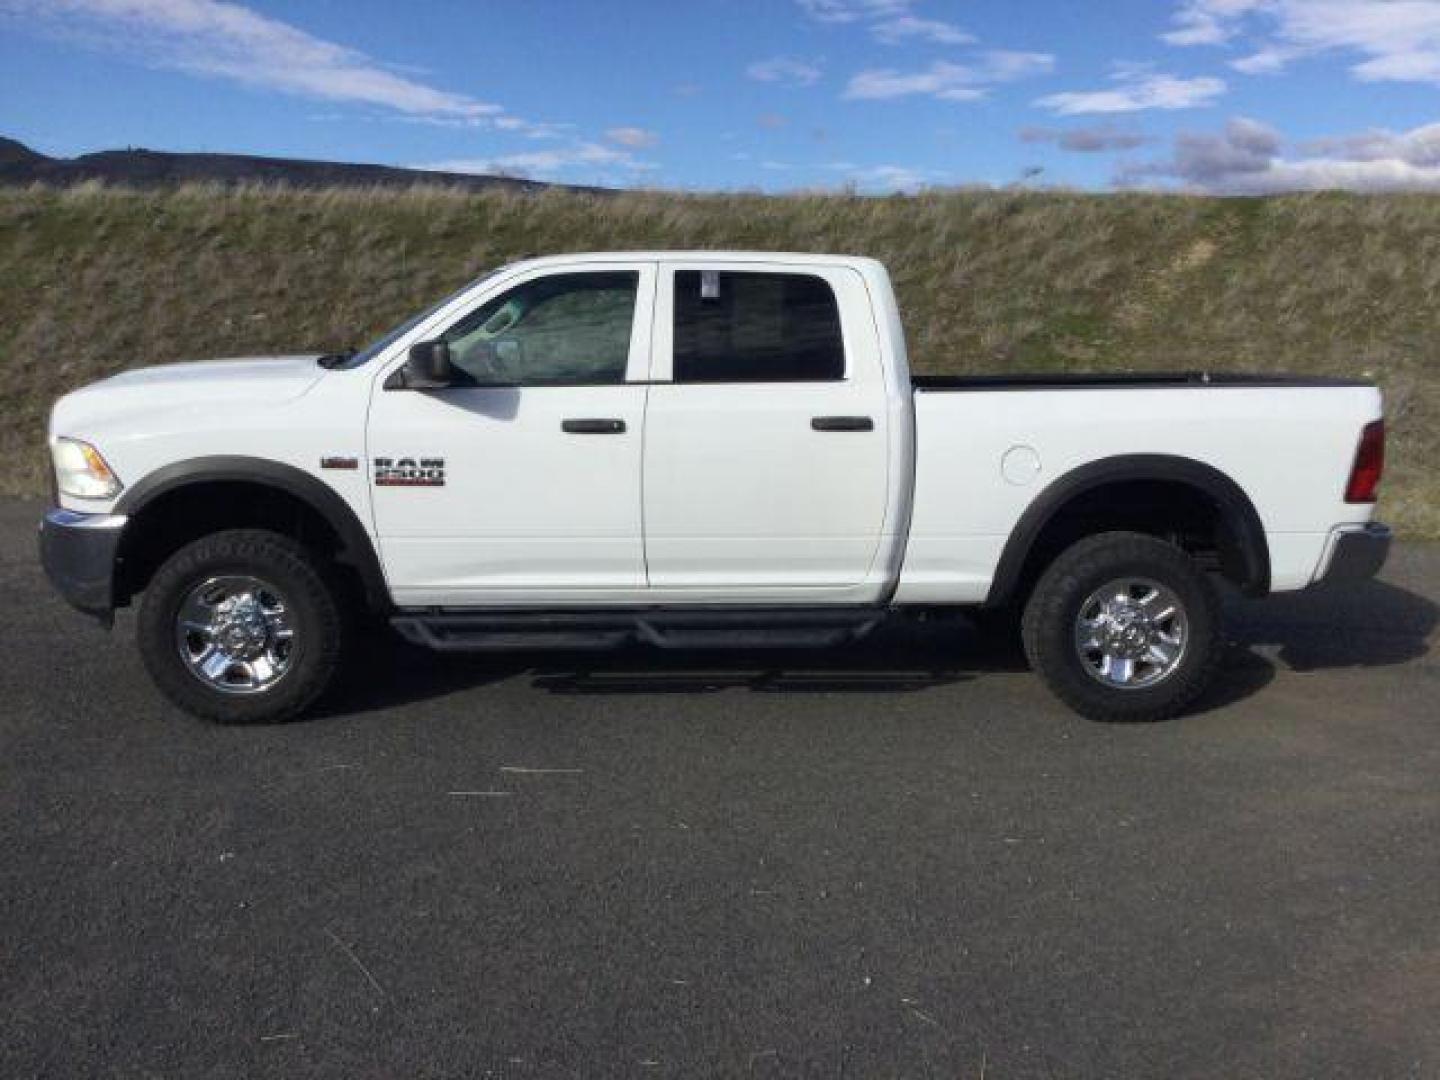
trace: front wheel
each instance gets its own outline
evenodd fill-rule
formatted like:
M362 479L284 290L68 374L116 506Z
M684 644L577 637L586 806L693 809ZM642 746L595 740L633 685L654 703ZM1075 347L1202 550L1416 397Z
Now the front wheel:
M1062 553L1043 574L1026 605L1022 626L1025 649L1031 663L1054 694L1081 715L1097 720L1150 721L1167 719L1183 711L1210 683L1222 653L1221 618L1214 588L1186 553L1173 545L1140 533L1112 532L1085 538Z
M156 686L177 705L198 717L225 723L273 722L292 718L303 712L328 688L338 668L347 629L338 592L313 554L290 538L263 530L229 530L208 535L178 550L160 567L143 595L136 632L142 659Z

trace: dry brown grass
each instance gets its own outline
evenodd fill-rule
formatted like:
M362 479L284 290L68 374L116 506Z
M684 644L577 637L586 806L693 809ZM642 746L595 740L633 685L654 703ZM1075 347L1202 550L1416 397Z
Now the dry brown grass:
M623 248L747 248L858 253L882 258L895 275L917 370L926 373L1058 369L1215 369L1375 376L1386 387L1392 434L1392 463L1383 512L1410 535L1440 536L1440 481L1428 465L1440 448L1433 354L1440 339L1440 197L1309 195L1243 201L1143 195L941 193L880 199L830 195L796 197L465 193L436 188L397 191L189 187L165 194L89 187L0 191L0 355L8 373L0 386L5 493L35 495L44 489L43 419L51 401L62 392L121 369L165 360L356 345L484 269L527 253Z

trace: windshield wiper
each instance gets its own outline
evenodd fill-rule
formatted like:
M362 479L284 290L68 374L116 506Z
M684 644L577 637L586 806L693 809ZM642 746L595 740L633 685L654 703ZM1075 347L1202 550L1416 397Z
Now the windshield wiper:
M353 346L339 352L329 353L319 356L316 361L322 368L331 369L341 366L354 357L356 350Z

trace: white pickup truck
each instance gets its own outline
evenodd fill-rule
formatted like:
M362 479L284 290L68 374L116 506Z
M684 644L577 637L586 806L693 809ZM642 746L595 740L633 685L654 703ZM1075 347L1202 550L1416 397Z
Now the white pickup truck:
M225 722L277 719L302 713L331 683L367 608L412 642L442 650L679 646L824 646L852 642L886 620L952 611L1015 613L1030 661L1061 700L1088 717L1139 720L1174 716L1201 692L1222 656L1214 574L1253 596L1376 573L1391 535L1371 520L1385 444L1379 391L1368 382L1225 375L911 378L896 300L883 265L865 257L663 251L546 257L505 265L356 353L180 364L127 371L59 399L48 432L58 494L41 527L42 562L70 603L105 620L139 596L138 648L164 694L192 713Z

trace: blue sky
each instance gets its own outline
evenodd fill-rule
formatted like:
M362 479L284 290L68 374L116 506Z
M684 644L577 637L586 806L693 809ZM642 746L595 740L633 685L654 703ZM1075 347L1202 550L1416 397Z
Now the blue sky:
M0 132L62 157L121 146L266 154L518 174L559 181L693 189L855 188L874 192L967 184L1057 184L1100 190L1131 185L1240 193L1330 186L1369 190L1440 188L1440 0L468 0L252 0L0 0Z

